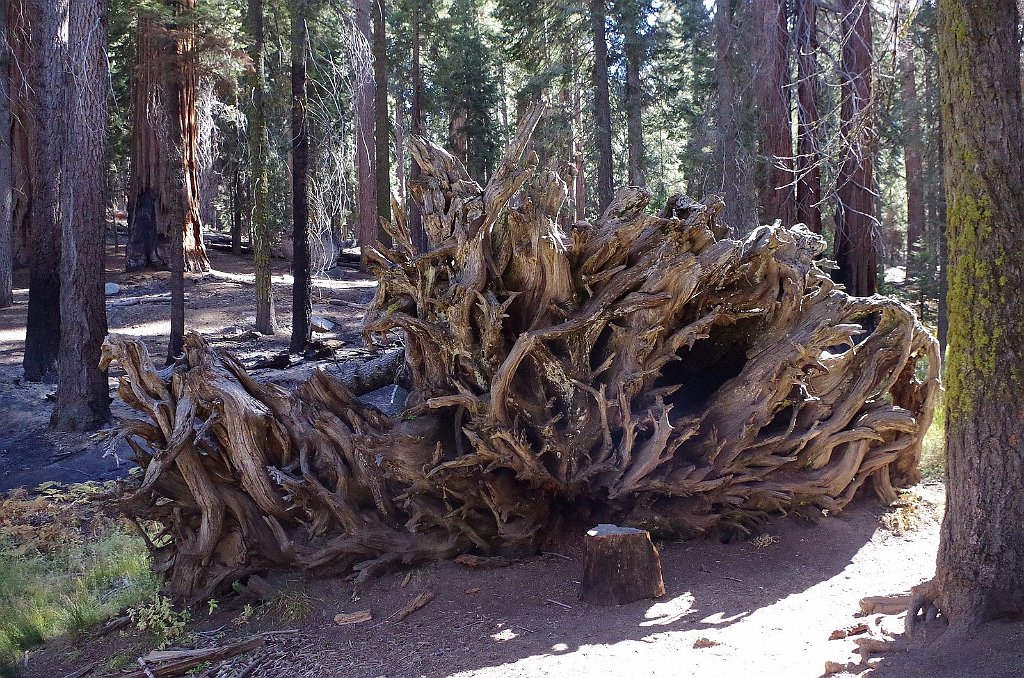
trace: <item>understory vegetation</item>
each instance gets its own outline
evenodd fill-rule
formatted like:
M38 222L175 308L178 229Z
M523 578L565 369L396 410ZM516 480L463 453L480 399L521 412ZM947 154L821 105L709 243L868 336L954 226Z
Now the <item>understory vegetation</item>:
M159 578L151 569L145 542L133 526L101 509L90 499L103 488L94 483L65 486L47 483L31 494L23 490L15 490L0 498L0 676L16 676L16 665L23 652L54 636L81 633L125 609L155 597L160 585Z

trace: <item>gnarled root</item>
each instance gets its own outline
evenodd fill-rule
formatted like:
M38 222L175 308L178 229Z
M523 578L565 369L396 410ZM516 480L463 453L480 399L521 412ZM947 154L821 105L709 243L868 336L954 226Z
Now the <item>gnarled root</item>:
M362 402L338 379L319 371L293 392L255 381L230 354L213 351L197 334L187 337L184 361L164 373L154 371L141 343L110 336L104 354L126 368L121 397L146 417L123 424L145 474L123 486L119 501L131 514L163 523L169 536L157 555L178 597L201 599L220 582L274 566L321 572L355 568L368 576L405 564L472 551L487 555L529 551L571 514L680 537L719 527L741 531L774 512L840 510L866 485L888 502L898 486L916 482L920 448L939 388L938 344L904 305L885 297L850 298L816 263L826 243L804 228L761 227L739 240L719 218L723 205L715 195L698 202L675 196L659 216L647 212L650 195L640 188L622 188L601 217L564 231L556 221L566 194L564 177L538 169L527 143L542 110L533 107L492 179L482 188L447 151L417 138L410 145L424 178L411 189L422 208L426 248L413 244L401 208L395 211L394 248L378 247L370 256L379 285L365 319L367 336L396 335L405 343L403 374L411 390L404 412L391 417Z

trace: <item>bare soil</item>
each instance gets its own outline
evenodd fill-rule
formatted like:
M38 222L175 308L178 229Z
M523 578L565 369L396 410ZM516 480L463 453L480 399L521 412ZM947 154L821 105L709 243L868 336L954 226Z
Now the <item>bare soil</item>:
M277 593L260 602L235 592L223 595L213 612L194 610L187 647L212 646L270 631L265 648L195 672L207 676L483 677L628 676L823 677L826 661L858 663L853 637L829 641L832 632L866 620L857 611L862 596L902 593L933 574L943 494L941 484L914 487L901 508L887 509L865 496L838 516L823 516L815 525L798 518L778 518L749 540L725 544L712 540L659 544L667 593L664 598L615 607L599 607L581 603L576 595L583 562L579 535L556 539L547 552L496 570L473 570L449 561L390 575L356 589L347 578L308 580L270 577ZM106 450L102 441L48 432L51 386L22 383L20 367L27 294L23 288L16 294L17 306L0 312L0 489L54 480L65 482L122 475L130 464L124 449ZM940 640L929 648L882 655L838 675L1024 678L1024 626L1018 623L988 624L974 637ZM215 274L188 276L188 326L211 336L233 335L252 328L254 311L248 261L213 251ZM107 634L55 639L29 654L21 672L27 677L55 678L92 666L91 676L138 669L135 659L153 649L154 638L130 628ZM169 327L168 303L116 304L165 292L165 273L118 274L119 259L111 255L110 280L122 286L118 295L108 298L110 330L142 337L155 357L162 357ZM314 313L338 323L334 331L317 335L334 347L337 361L368 356L357 334L361 307L373 294L373 281L363 274L348 270L333 279L317 280ZM287 349L288 333L241 342L219 341L249 362ZM290 280L282 263L274 278L278 321L289 321ZM281 382L297 382L318 363L303 361L288 370L256 370L259 377ZM395 614L425 591L435 595L426 606L398 622ZM897 636L903 629L902 615L871 615L869 619ZM339 627L335 615L369 609L373 620ZM115 416L128 413L115 401Z

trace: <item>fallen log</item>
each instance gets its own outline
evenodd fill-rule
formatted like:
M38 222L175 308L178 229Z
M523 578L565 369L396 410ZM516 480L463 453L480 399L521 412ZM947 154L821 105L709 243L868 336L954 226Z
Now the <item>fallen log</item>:
M658 216L647 211L651 195L639 187L620 189L602 216L563 231L557 219L566 195L565 176L541 170L527 144L542 111L533 107L486 187L474 182L456 158L425 140L413 137L410 150L424 177L410 188L422 210L426 244L413 244L401 205L394 209L393 247L377 246L367 256L379 284L364 321L368 339L401 340L405 349L386 358L399 366L410 395L394 417L358 400L359 385L318 370L294 391L255 381L229 352L213 350L198 334L186 337L184 360L159 374L139 341L111 335L104 346L104 361L122 364L121 398L145 417L123 425L144 473L121 483L116 502L131 515L163 524L167 533L153 557L176 599L202 600L221 584L270 568L298 568L314 574L358 570L360 580L403 566L467 553L507 556L533 552L572 516L646 529L662 538L690 537L720 530L746 535L773 513L839 511L865 486L890 502L897 487L916 482L921 445L939 388L938 345L905 305L886 297L851 298L821 269L825 240L802 227L761 226L740 240L720 218L724 203L714 195L699 202L675 196Z

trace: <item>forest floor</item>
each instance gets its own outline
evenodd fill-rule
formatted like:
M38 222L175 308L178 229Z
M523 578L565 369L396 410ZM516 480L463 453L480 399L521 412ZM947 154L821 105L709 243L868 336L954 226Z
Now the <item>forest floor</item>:
M356 588L345 578L309 581L275 577L259 599L234 591L194 611L179 646L208 648L263 633L264 647L233 659L198 667L191 675L222 676L467 677L655 676L794 677L826 675L826 661L850 668L834 675L1007 678L1024 676L1024 625L990 623L978 635L925 650L876 655L870 666L858 666L853 637L829 640L834 631L870 621L897 635L903 631L902 615L861 615L857 604L861 597L901 593L932 575L942 509L943 486L933 481L907 491L895 507L883 508L871 497L862 497L840 514L811 523L795 518L776 518L749 540L725 544L712 540L659 544L667 593L664 598L614 607L591 606L576 599L583 558L579 535L551 543L546 552L494 570L475 570L448 561L390 575ZM26 294L20 291L15 308L0 311L0 490L55 480L64 482L115 477L129 468L123 449L105 458L103 443L87 437L59 436L46 430L53 387L20 382ZM154 635L127 626L106 634L93 630L54 638L26 654L19 666L25 678L114 674L139 668L135 660L156 648ZM188 325L212 337L235 336L253 328L253 300L247 261L212 251L214 274L188 276ZM143 337L154 357L164 355L170 305L164 302L133 303L164 292L166 273L117 274L118 260L111 256L110 280L122 287L108 302L111 331ZM335 361L367 354L358 336L358 322L375 284L366 276L347 270L336 280L317 280L314 313L338 324L334 331L317 335L336 350ZM276 336L214 342L236 351L246 363L287 349L287 331ZM315 364L303 361L288 370L256 370L257 376L279 382L300 380ZM274 277L279 321L289 321L289 279L282 268ZM395 616L419 595L430 592L430 602L400 622ZM366 610L373 619L339 626L334 617ZM115 400L115 415L128 412Z

